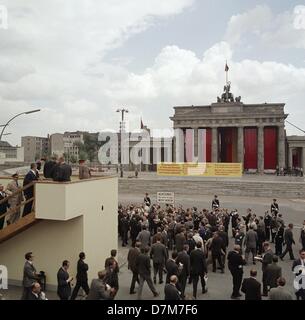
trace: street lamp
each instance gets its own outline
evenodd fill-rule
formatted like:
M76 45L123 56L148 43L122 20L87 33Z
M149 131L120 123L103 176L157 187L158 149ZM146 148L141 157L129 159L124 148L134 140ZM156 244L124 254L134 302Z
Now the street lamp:
M117 109L116 111L117 113L121 113L120 131L120 177L123 178L123 173L122 156L122 137L124 122L124 115L129 112L128 109L123 108L121 109Z
M22 115L26 115L42 111L39 109L34 109L36 110L32 110L20 113L11 118L6 124L0 126L2 127L3 127L3 128L0 135L0 141L2 141L2 137L4 134L4 132L7 126L16 118Z

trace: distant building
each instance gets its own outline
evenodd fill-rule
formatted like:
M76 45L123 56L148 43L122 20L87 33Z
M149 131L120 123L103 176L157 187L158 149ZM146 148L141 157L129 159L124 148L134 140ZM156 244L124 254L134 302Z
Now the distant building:
M4 141L0 141L0 164L3 164L11 162L24 162L24 149L25 148L16 146L16 147L11 146L8 142Z
M49 145L49 150L51 155L55 155L59 156L63 155L64 151L64 141L63 139L64 135L60 133L53 133L55 134L51 134L49 140L50 138Z
M79 149L78 144L83 144L84 142L84 135L89 133L88 132L84 132L78 131L76 132L65 132L63 136L64 149L64 153L68 159L68 160L72 158L73 156L77 161L79 158Z
M26 136L21 138L21 144L24 149L24 162L33 162L37 160L47 156L49 151L49 139L48 137Z

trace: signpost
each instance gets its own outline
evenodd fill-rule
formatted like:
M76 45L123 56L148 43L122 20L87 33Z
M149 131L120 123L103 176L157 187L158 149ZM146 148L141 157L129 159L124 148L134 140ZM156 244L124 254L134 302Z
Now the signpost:
M157 203L159 204L163 203L164 204L170 204L174 205L175 200L174 196L174 192L157 192Z

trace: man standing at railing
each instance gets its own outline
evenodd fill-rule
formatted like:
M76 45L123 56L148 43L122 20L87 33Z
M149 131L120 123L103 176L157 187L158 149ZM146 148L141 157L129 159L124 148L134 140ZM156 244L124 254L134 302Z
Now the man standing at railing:
M24 194L26 201L27 201L33 198L34 196L34 185L30 186L31 187L26 188L26 186L37 180L38 180L37 175L37 167L36 163L32 163L30 169L30 170L26 175L23 182L23 187L27 189L24 190ZM23 212L23 217L31 213L33 209L33 200L32 200L25 204Z
M53 180L55 181L62 182L67 182L71 181L72 169L70 165L65 162L65 158L60 156L58 164L55 166L54 170L54 176Z
M21 188L18 183L19 175L20 174L16 173L12 175L13 180L8 184L5 191L6 193L9 197L8 203L10 208L10 212L7 219L7 223L8 225L13 223L17 221L20 217L20 207L19 207L23 200L23 194Z
M6 200L5 199L7 196L5 192L4 193L4 188L2 184L0 184L0 231L2 229L4 224L5 216L1 217L3 215L6 213L8 208L9 208L8 201L3 201L2 203L2 200Z

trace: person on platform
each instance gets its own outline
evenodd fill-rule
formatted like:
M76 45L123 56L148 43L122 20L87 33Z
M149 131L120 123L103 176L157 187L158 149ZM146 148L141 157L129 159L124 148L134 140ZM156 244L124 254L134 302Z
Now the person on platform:
M304 277L300 277L300 275L305 273L305 249L301 249L299 252L299 259L296 259L293 263L292 267L292 271L294 272L296 278L295 281L296 286L300 286L299 287L296 292L296 296L297 300L305 300L305 294L304 281L305 281Z
M279 212L279 206L277 202L277 199L273 199L273 201L271 205L271 213L275 215L276 217Z
M139 275L139 281L138 296L138 300L141 300L142 296L142 292L144 283L146 281L148 285L154 296L155 297L159 296L159 295L154 286L151 276L151 266L150 259L148 255L150 248L148 247L145 248L141 248L141 252L137 258L136 261L136 270L138 271Z
M179 252L177 257L176 262L181 268L181 271L178 278L179 279L179 283L181 287L181 298L184 299L185 297L185 291L187 280L187 279L190 275L190 258L188 254L187 254L189 247L188 249L188 245L184 245L183 247L183 251Z
M33 183L38 180L37 173L37 167L36 163L32 163L30 167L30 171L28 172L24 178L23 183L23 188L28 187L23 191L24 195L24 196L27 201L33 198L34 196L34 185L27 187L29 184ZM29 214L33 211L33 207L34 201L32 200L30 201L24 205L23 216L22 214L23 217Z
M131 270L132 274L132 279L129 293L131 294L135 294L135 286L136 282L139 283L139 278L138 271L136 267L136 260L140 253L140 248L141 244L140 242L136 242L135 247L133 247L129 250L127 258L128 264L128 269Z
M231 297L232 299L236 299L240 297L241 297L240 290L241 285L242 283L243 271L243 267L246 263L245 259L244 258L240 253L240 246L236 245L235 244L234 249L234 250L229 252L228 257L228 267L232 275L233 279L233 291Z
M68 271L70 264L71 263L67 260L63 260L62 267L58 270L57 277L57 281L58 285L57 289L57 293L61 301L62 300L69 300L69 299L71 295L71 283L74 277L70 277Z
M7 223L8 225L16 222L20 217L20 211L21 213L20 207L18 208L24 199L23 194L21 190L22 189L18 182L19 176L18 172L12 175L12 181L8 183L7 188L6 186L5 193L10 197L8 201L8 202L10 209L10 213L8 214Z
M64 157L60 157L57 164L54 168L54 171L53 180L59 182L70 182L71 180L72 173L72 169L70 165L65 162L65 158Z
M71 300L75 300L78 294L79 289L82 288L85 292L87 296L89 294L88 275L88 268L89 270L88 263L87 265L84 261L86 257L84 252L81 252L79 255L79 259L77 265L77 270L76 281L77 279L76 285L72 293Z
M261 294L261 283L256 279L257 275L257 271L252 269L251 271L250 269L250 278L247 278L243 280L241 290L245 295L245 300L260 300L262 299Z
M192 280L193 286L193 296L196 300L197 296L197 287L199 279L200 277L202 289L202 294L204 294L207 292L206 287L205 277L207 274L207 267L206 258L204 253L202 249L202 245L201 241L196 243L196 248L190 252L190 272Z
M282 269L278 264L278 258L275 254L272 259L273 262L267 266L265 271L266 279L266 283L269 289L277 287L277 281L282 275Z
M156 284L156 277L158 272L159 278L159 284L163 284L163 272L168 256L168 254L165 245L161 243L161 235L156 238L157 242L151 246L150 257L152 259L153 263L154 276L153 277L154 284Z
M4 191L4 187L1 183L0 186L0 230L2 230L4 225L5 217L5 213L6 215L8 208L9 210L9 205L8 200L4 200L7 198L7 194Z
M180 292L179 291L176 285L177 285L178 281L178 277L174 275L173 274L170 278L170 283L168 283L165 285L164 292L165 296L164 300L169 301L174 301L181 300Z
M91 172L90 168L86 165L86 161L82 159L80 160L79 161L79 178L80 180L87 179L91 178Z
M286 282L285 278L281 277L277 280L277 285L279 285L275 288L272 288L269 293L269 300L293 300L292 295L284 288L286 284Z
M283 259L288 252L289 252L290 260L295 260L293 252L292 245L296 243L295 242L293 236L293 225L294 224L290 223L284 233L284 244L286 244L286 248L285 250L280 257L281 260L283 260Z
M21 300L28 300L29 296L31 292L33 283L37 282L39 278L39 276L36 271L36 269L33 264L34 257L32 252L29 252L25 254L25 259L26 261L24 265L23 272L23 283L22 281L23 287L23 292Z
M220 202L217 195L215 195L213 200L212 201L212 210L214 210L220 208Z
M109 285L105 283L106 273L106 271L99 271L98 274L98 278L92 280L89 292L89 294L86 299L89 300L112 300L114 289L109 286Z
M52 156L50 160L46 160L46 161L43 168L43 174L46 179L53 179L54 177L54 169L57 163L57 158L56 156Z

